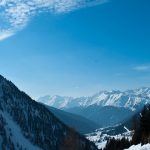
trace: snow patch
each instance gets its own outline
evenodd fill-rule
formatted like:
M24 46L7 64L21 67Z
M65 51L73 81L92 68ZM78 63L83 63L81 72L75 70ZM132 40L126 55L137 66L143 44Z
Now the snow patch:
M12 137L13 138L11 138L13 142L14 144L15 142L15 149L18 149L17 145L23 146L22 147L23 149L34 150L42 150L36 146L32 145L23 135L21 132L21 130L19 126L13 121L10 115L6 112L1 112L0 110L0 114L2 114L2 115L5 120L7 125L5 127L7 134L10 134L11 131Z
M129 148L124 150L150 150L150 144L143 145L139 144L137 145L133 145Z

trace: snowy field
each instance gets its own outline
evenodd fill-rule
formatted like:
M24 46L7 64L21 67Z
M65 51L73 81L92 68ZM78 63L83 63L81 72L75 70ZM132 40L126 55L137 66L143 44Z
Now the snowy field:
M101 128L92 133L86 135L86 138L91 141L95 143L95 144L98 148L99 149L103 149L106 145L108 139L111 138L120 139L124 138L124 137L129 139L130 141L132 138L132 134L134 133L130 131L125 127L124 127L126 130L126 132L121 134L115 135L109 135L105 133L106 131L107 133L107 128ZM105 129L105 132L104 131Z
M134 145L127 149L124 150L150 150L150 144L143 145L143 146L140 144L136 145Z

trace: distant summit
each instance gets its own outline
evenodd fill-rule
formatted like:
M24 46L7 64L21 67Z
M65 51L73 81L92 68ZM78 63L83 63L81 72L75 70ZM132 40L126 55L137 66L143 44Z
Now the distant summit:
M133 116L136 112L141 110L146 104L150 103L150 88L146 87L136 89L123 91L116 90L108 91L101 91L92 96L88 97L84 97L74 98L70 97L52 96L47 97L38 99L38 102L44 103L50 106L55 108L64 110L67 112L74 114L79 115L87 119L92 121L97 124L101 125L103 127L107 127L116 125L122 123L126 121Z
M48 105L57 108L62 109L66 109L76 107L88 107L93 105L102 106L107 106L122 107L127 108L131 110L135 110L140 107L144 107L142 106L150 102L150 88L148 87L143 87L141 88L140 88L132 90L121 91L117 90L109 91L102 91L90 97L84 97L74 98L70 97L52 96L47 96L39 98L37 101Z

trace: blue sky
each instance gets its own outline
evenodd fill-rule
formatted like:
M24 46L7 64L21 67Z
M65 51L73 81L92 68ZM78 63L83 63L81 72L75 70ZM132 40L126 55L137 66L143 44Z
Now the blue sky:
M84 7L77 7L63 12L55 13L51 11L42 11L42 13L37 13L31 17L26 16L27 23L18 27L10 25L6 27L6 23L0 23L0 36L4 35L2 31L9 31L14 32L8 36L10 38L1 38L0 43L0 74L1 74L14 82L20 89L25 91L31 96L35 98L48 94L53 95L57 94L59 95L76 96L91 95L101 90L106 90L117 89L121 90L140 87L143 86L150 86L150 8L149 10L150 0L110 0L103 3L92 4L88 8L84 3Z

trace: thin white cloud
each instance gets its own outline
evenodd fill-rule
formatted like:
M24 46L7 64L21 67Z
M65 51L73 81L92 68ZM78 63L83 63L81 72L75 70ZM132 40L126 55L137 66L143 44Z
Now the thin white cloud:
M95 5L99 5L108 2L108 0L0 0L0 40L3 40L11 36L16 32L26 26L31 17L35 15L40 12L48 11L54 13L62 13L67 12L84 7L90 7Z
M13 34L14 36L14 32L9 30L3 30L5 31L0 31L0 41L12 36Z
M137 71L150 71L150 65L140 65L133 68L133 69Z

